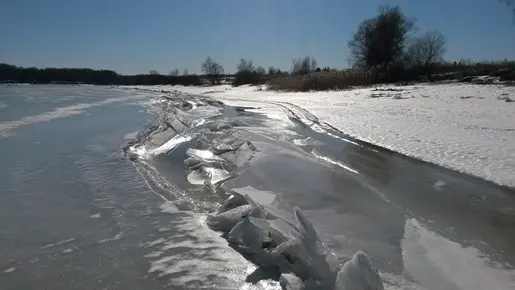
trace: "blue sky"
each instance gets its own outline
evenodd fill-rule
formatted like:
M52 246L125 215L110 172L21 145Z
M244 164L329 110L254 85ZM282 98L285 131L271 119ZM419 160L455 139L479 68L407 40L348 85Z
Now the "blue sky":
M0 2L0 61L22 66L53 67L83 67L112 69L122 73L144 73L154 69L165 74L173 68L187 69L191 72L199 72L201 62L209 55L225 67L226 72L233 72L239 59L243 57L251 59L257 64L267 67L273 66L289 70L293 57L310 55L315 57L320 65L342 68L348 65L348 49L346 44L361 21L376 14L378 6L382 4L399 5L407 15L417 18L417 26L421 32L434 29L440 30L448 39L446 59L470 58L479 60L490 59L515 58L515 24L510 10L497 0L382 0L171 0L151 0L147 1L125 0L5 0Z

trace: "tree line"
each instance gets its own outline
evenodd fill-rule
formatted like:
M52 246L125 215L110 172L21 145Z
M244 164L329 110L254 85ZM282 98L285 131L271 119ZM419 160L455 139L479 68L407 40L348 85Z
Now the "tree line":
M295 75L297 74L302 75L317 71L328 71L332 70L328 67L322 69L317 67L317 63L314 57L307 56L307 57L293 59L291 72L281 70L271 66L266 70L263 66L255 65L252 60L241 58L237 66L237 71L233 76L232 81L232 85L237 86L245 84L260 84L264 83L268 80L279 77L286 76L291 74ZM221 82L221 80L224 75L224 70L223 66L217 63L209 56L202 64L202 72L210 82L213 85Z
M445 51L446 40L443 34L437 31L429 31L420 35L416 34L416 20L406 16L398 6L391 7L385 6L380 8L377 16L362 21L348 44L351 54L350 62L354 73L363 72L363 82L367 81L373 83L395 81L422 76L430 76L443 61L443 55ZM233 85L256 84L270 80L272 73L265 77L265 70L259 66L255 66L251 60L241 59L237 67L237 71L234 77ZM291 69L289 73L274 74L276 76L294 75L304 76L314 72L332 71L328 68L321 69L317 65L317 60L313 57L293 58ZM219 75L223 73L223 67L208 57L202 66L202 70L213 84L217 83Z
M0 82L9 83L57 84L84 84L107 85L202 85L202 80L201 76L193 74L175 75L163 75L152 71L147 74L129 75L122 75L110 70L79 69L73 68L25 68L7 64L0 64Z
M178 69L173 69L167 76L152 70L148 74L130 75L122 75L110 70L39 68L23 68L0 63L0 82L49 83L81 83L105 85L187 85L218 84L230 78L233 85L273 83L278 89L306 90L315 89L341 89L356 85L366 85L383 82L438 80L443 77L457 78L465 76L469 73L497 74L506 80L515 79L515 63L506 61L497 63L447 62L443 58L446 48L446 37L440 32L435 30L419 33L416 24L416 19L408 17L398 6L382 6L376 16L362 21L347 44L350 50L350 60L351 67L343 70L332 69L328 67L320 68L315 58L311 56L293 58L290 70L286 71L270 67L266 70L263 66L255 65L252 60L241 58L233 75L225 74L223 66L208 56L201 65L201 75L189 74L186 69L181 75ZM515 5L513 0L498 0L505 2L511 9ZM459 70L460 74L451 74ZM505 69L501 73L498 69Z
M446 79L470 79L470 75L479 74L489 74L499 77L503 80L515 80L515 62L511 61L487 62L456 61L450 62L444 60L447 40L441 32L432 30L420 33L416 25L416 19L409 17L397 6L382 6L375 17L363 20L357 28L348 44L350 51L350 68L337 71L328 67L322 68L318 67L316 59L309 56L293 59L290 71L275 73L272 67L267 75L262 67L254 65L252 61L247 59L241 59L237 66L237 70L233 80L233 85L268 83L278 89L304 90L319 89L342 89L355 85L367 85L378 83L417 81L436 81ZM217 83L219 73L223 71L223 67L209 58L205 63L216 64L217 69L203 70L210 78L213 84ZM499 0L506 3L511 8L515 7L515 0Z

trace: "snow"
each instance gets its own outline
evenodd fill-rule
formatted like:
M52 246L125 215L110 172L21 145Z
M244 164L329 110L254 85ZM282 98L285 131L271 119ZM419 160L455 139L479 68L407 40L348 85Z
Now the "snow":
M150 151L150 154L155 155L159 155L167 152L174 148L180 144L188 141L192 139L194 137L190 135L176 135L164 144Z
M175 210L171 204L167 203L161 206L162 213L170 215L174 229L162 233L160 237L143 244L144 249L146 253L145 257L149 260L150 266L148 270L148 275L162 279L168 279L170 289L185 288L202 289L280 289L278 283L269 279L259 281L254 285L246 280L246 270L254 266L238 253L227 246L226 240L220 237L218 233L206 228L204 214Z
M125 141L126 140L136 139L137 137L138 132L136 130L135 132L131 132L126 134L124 137Z
M101 214L99 213L94 214L90 215L90 219L91 218L97 219L101 217Z
M409 156L489 180L502 185L515 187L515 118L515 103L505 101L515 98L515 87L497 85L447 84L435 85L422 84L403 87L385 86L344 91L320 92L277 92L262 90L258 87L244 86L235 88L225 85L210 87L159 86L143 88L157 91L178 90L188 93L208 95L231 105L253 105L269 112L271 116L277 117L277 112L273 109L281 102L303 109L323 122L326 122L352 137L396 151Z
M446 138L430 133L435 122L416 120L430 117L430 113L439 118L449 121L458 112L459 102L475 102L473 97L450 97L446 103L441 95L433 98L424 92L446 86L425 86L415 87L387 87L363 89L345 92L305 93L281 93L257 91L252 87L231 88L227 87L211 93L214 98L234 106L219 114L221 110L209 108L212 102L201 97L177 93L170 94L169 100L180 99L173 104L179 108L166 118L170 128L161 127L130 149L152 158L162 154L184 158L187 180L192 184L216 190L222 188L228 197L214 212L212 207L204 207L211 213L203 216L199 226L206 225L211 229L223 233L215 233L220 250L224 248L225 242L245 259L258 267L248 273L247 281L261 281L265 277L275 277L283 289L495 289L503 286L514 287L510 271L494 265L486 253L439 235L438 227L426 228L422 225L427 219L386 210L383 220L391 221L372 226L369 209L373 212L384 210L389 201L384 194L370 186L371 198L365 196L356 203L350 194L348 201L337 199L348 207L363 209L363 213L356 214L337 210L326 203L317 204L316 199L324 200L324 193L332 188L306 186L307 182L297 184L266 182L274 178L287 180L296 176L295 168L301 168L317 173L310 165L330 164L327 168L341 167L348 176L359 176L361 169L356 170L337 160L328 152L314 145L318 141L290 129L307 127L358 146L366 146L337 132L352 132L357 120L369 118L369 123L362 123L363 131L355 130L356 134L371 134L370 127L379 126L388 133L380 132L373 143L388 147L380 140L385 140L392 144L390 148L413 156L425 150L432 153L421 158L453 168L443 163L455 160L435 157L464 155L464 150L491 141L479 134L474 143L453 147L452 129L458 132L475 120L463 117L440 130ZM191 261L181 262L181 267L167 251L186 248L186 242L167 239L158 239L148 243L154 249L146 256L153 262L149 274L168 275L195 264ZM305 158L302 154L293 154L300 147L272 144L275 138L302 146L302 151L311 162L287 163L275 171L263 164L281 165L281 155L271 153L286 150L295 160ZM485 107L495 107L485 99L476 99L487 102L475 109L484 111L482 117L474 121L484 127L496 117L500 125L508 125L503 120L508 118L511 111L497 114L486 113ZM162 95L178 89L198 95L206 88L149 87ZM252 128L251 118L239 121L238 117L247 118L244 111L250 111L270 117ZM181 110L185 98L194 98L200 105L194 110ZM500 149L494 146L486 149L497 154L510 153L512 144L508 144ZM433 179L432 186L437 190L445 190L448 181ZM177 142L174 138L186 133L195 135L194 139ZM467 158L464 162L457 164L458 169L467 172L478 167L468 167ZM419 144L408 139L423 133L427 135L417 137L430 141ZM204 268L209 271L216 271L222 264L208 263ZM476 273L479 281L469 282L466 273ZM431 147L437 140L449 142L446 146ZM207 124L196 129L194 120L203 120ZM410 90L410 95L417 93L424 102L418 101L406 94ZM352 230L357 226L363 235L354 237ZM170 214L184 214L175 207L170 207ZM288 176L279 174L286 168L294 168ZM330 115L330 103L337 103L336 110ZM176 129L173 116L183 119ZM185 150L172 150L179 144L184 143ZM204 245L196 244L193 250L205 250ZM247 125L246 131L240 130L238 121ZM326 184L324 179L313 179L315 184ZM398 119L390 116L392 111L398 112ZM206 118L205 114L219 116L213 119ZM336 122L333 114L346 122ZM493 96L489 102L502 102ZM502 161L510 163L510 159L503 155ZM445 88L451 90L459 85L449 85ZM471 129L486 134L476 126ZM475 112L468 104L469 115ZM264 276L260 271L273 272ZM174 231L165 228L166 235ZM430 112L427 104L435 106ZM371 260L377 265L380 273L374 267ZM321 98L332 99L320 103ZM456 113L446 112L451 107ZM446 93L445 89L440 88L441 94ZM502 92L503 97L512 92ZM395 128L399 133L390 133ZM402 148L413 150L407 153ZM441 104L435 105L439 97Z
M103 239L98 241L99 244L102 244L108 242L116 241L121 239L123 235L123 233L121 232L119 233L113 237L111 238Z
M325 156L320 155L320 154L315 151L312 151L312 153L316 158L324 161L329 163L340 167L353 173L357 174L359 173L355 170L347 166L342 163L331 159Z
M15 271L17 269L13 267L14 268L9 268L3 271L3 273L11 273Z
M49 244L42 247L42 249L45 249L57 246L60 246L74 241L77 239L74 237L69 239L68 239L56 242L56 243Z
M61 252L64 254L68 254L74 251L72 250L74 249L66 249Z
M231 177L231 174L227 171L223 169L207 167L203 165L201 168L191 171L187 178L187 179L191 184L196 185L206 184L209 185L214 185Z

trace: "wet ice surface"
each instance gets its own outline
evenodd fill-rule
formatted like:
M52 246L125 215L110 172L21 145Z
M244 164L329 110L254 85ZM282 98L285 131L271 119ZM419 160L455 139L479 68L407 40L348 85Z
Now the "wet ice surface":
M515 224L515 196L513 191L478 179L408 158L399 154L355 140L319 120L315 115L300 107L285 103L267 104L256 104L246 107L231 107L208 98L170 91L162 93L164 101L154 102L161 110L158 120L139 133L137 139L127 145L124 151L146 178L152 188L180 212L209 213L204 223L217 233L243 257L259 267L245 278L248 283L272 283L277 280L284 289L362 289L416 289L514 289L515 237L511 230ZM170 259L158 259L153 270L159 272ZM448 252L454 253L455 267L449 267ZM473 283L468 275L476 277L481 283ZM159 257L159 250L148 255ZM378 283L377 270L383 283Z
M212 87L155 86L149 88L158 91L176 89L191 93L208 95L232 105L237 105L254 102L253 106L269 107L270 103L285 102L307 109L321 120L358 139L419 159L495 182L502 185L515 187L515 121L515 102L506 102L507 98L515 99L515 87L498 85L452 84L419 84L408 86L382 86L341 91L321 92L278 92L263 90L253 86L232 87L227 85Z
M148 187L149 181L145 180L129 160L122 156L120 148L137 135L145 122L153 119L154 99L145 93L93 86L12 86L7 88L0 85L0 99L8 105L2 109L0 124L0 290L53 289L222 289L273 289L274 285L271 281L253 285L244 282L247 272L254 266L227 245L227 241L205 226L205 215L199 211L180 212L167 206L167 202Z
M386 289L511 289L514 259L514 209L513 192L486 182L414 160L355 140L319 120L319 116L297 105L274 102L249 102L232 107L208 98L174 93L155 93L99 87L27 86L0 89L0 100L5 103L0 126L1 169L0 177L0 289L281 289L319 288L356 289L357 285L378 288L376 269ZM127 144L124 157L120 156L120 146Z

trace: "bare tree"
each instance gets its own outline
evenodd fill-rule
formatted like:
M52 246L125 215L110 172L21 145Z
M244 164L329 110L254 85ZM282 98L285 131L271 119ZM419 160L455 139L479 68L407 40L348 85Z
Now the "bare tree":
M351 51L352 61L354 65L368 68L379 67L385 72L389 65L402 58L410 33L416 29L414 20L407 18L398 6L390 7L386 6L381 8L378 15L373 18L364 20L359 26L351 41L349 41L348 45Z
M242 58L239 63L237 67L237 72L232 83L235 86L246 84L259 84L262 80L262 76L267 73L264 68L260 66L255 67L251 60L247 60Z
M172 76L178 76L179 74L179 69L174 69L170 71L169 75Z
M257 66L255 70L253 71L258 75L265 75L266 73L266 72L265 68L261 66Z
M515 0L497 0L503 3L510 9L511 9L515 17Z
M182 74L184 75L182 76L188 76L189 74L188 69L184 69Z
M224 70L222 66L214 61L211 57L207 57L205 61L202 63L201 70L206 76L207 78L213 85L219 82L220 77L224 72Z
M159 75L159 72L155 70L150 70L149 73L151 75Z
M316 59L313 57L306 56L308 57L294 59L292 62L292 74L298 74L302 75L307 74L312 72L316 70L317 64Z
M240 58L240 62L237 67L237 71L240 73L247 72L245 73L249 73L254 71L254 65L252 61L251 60L247 60L242 58L241 60Z
M430 31L419 37L414 38L407 52L407 57L410 63L414 66L418 67L423 68L426 73L429 73L431 68L437 63L443 61L443 55L445 52L445 48L446 40L443 34L437 31Z

